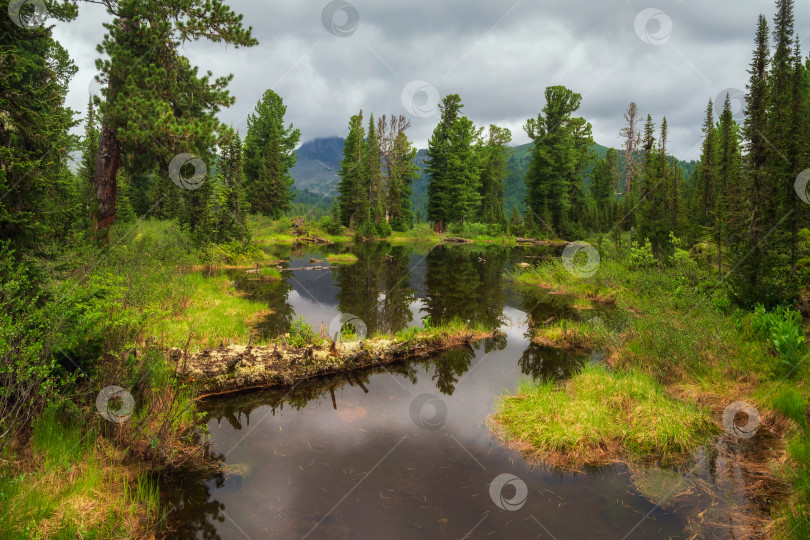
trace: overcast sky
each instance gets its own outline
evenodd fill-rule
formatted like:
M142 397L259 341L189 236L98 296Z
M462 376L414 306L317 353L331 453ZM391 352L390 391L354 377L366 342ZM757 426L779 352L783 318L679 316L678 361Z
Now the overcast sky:
M762 12L772 21L774 0L674 0L654 2L630 0L471 0L347 1L299 0L281 1L237 0L230 4L243 15L261 44L247 50L200 41L186 45L183 52L203 70L235 75L230 88L237 104L219 114L222 120L245 133L246 117L267 87L276 90L288 106L288 120L302 131L302 141L328 136L345 136L349 117L362 108L366 114L405 114L412 118L411 138L422 148L439 118L435 107L438 96L458 92L465 106L463 112L478 125L496 124L511 129L514 144L529 142L521 126L543 108L545 87L562 84L584 95L580 114L592 123L596 142L618 147L623 110L634 100L643 114L652 114L657 125L666 114L671 130L671 153L686 160L699 158L700 128L706 104L728 89L745 89L757 17ZM104 32L101 22L109 18L102 6L81 4L78 20L58 25L54 34L67 48L80 70L71 83L68 105L83 114L95 71L96 46ZM810 5L797 1L797 29L806 55L810 33Z

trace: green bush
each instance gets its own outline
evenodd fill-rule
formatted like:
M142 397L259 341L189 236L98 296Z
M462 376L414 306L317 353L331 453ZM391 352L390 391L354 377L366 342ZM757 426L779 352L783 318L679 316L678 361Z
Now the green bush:
M375 240L376 236L377 230L374 223L370 222L366 222L359 226L355 231L354 238L355 242L370 241Z
M380 238L386 238L390 236L393 231L391 226L388 222L384 221L379 221L381 222L376 223L375 229L377 234Z
M335 221L332 216L328 215L322 217L319 221L319 227L329 234L334 235L341 235L343 232L343 227L339 221Z
M640 246L635 246L631 248L630 257L630 269L644 269L651 268L657 265L657 262L654 256L651 243L650 243L649 239L645 239L645 243Z
M310 324L305 321L301 315L292 324L290 328L289 335L287 339L288 344L295 347L301 347L312 344L316 342L317 337Z
M752 326L754 333L761 338L769 340L780 355L782 366L791 376L795 375L807 353L807 346L802 325L801 313L781 305L769 313L762 304L756 304L752 318Z
M448 234L461 237L470 238L485 236L497 237L503 235L503 228L498 224L491 224L468 222L464 222L463 224L455 223L449 225L447 230Z

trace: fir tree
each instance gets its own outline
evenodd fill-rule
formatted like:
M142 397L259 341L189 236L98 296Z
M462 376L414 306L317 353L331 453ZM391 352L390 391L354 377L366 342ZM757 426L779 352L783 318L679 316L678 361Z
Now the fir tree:
M290 172L297 159L295 149L300 139L300 131L291 124L285 125L286 106L280 96L272 90L268 89L247 119L248 128L244 145L246 187L251 203L251 209L256 212L276 219L289 209L294 196L292 189L294 180Z
M769 151L767 136L769 92L769 75L770 55L768 22L764 15L759 15L753 57L748 71L749 75L746 100L746 113L743 129L745 158L745 168L740 199L742 205L741 220L742 238L732 246L737 269L732 281L734 289L741 300L747 304L753 303L757 298L761 299L766 286L762 278L768 264L762 243L768 222L774 215L771 207L772 191L768 182L766 168Z
M655 145L654 126L651 116L648 115L644 130L644 136L642 141L643 157L641 196L638 212L638 242L642 245L649 239L655 256L662 261L668 253L668 244L669 234L672 230L667 199L668 186L667 177L668 171L666 151L667 129L666 121L662 122L661 133L658 146Z
M582 191L582 169L589 156L588 149L593 143L590 124L582 118L571 117L579 108L582 96L560 85L545 89L546 104L536 119L529 119L524 128L533 142L529 167L526 178L527 192L527 205L542 221L549 221L556 234L569 235L573 229L571 210L582 202L577 200Z
M343 156L339 173L340 181L338 187L341 222L344 226L354 228L356 223L362 223L368 213L368 203L366 189L365 169L363 161L365 153L364 144L364 132L362 111L357 115L352 116L349 123L349 133L344 141Z
M740 182L742 169L742 161L739 142L739 127L734 120L731 108L730 97L727 93L724 106L717 128L718 158L714 215L713 219L714 237L718 247L718 270L721 277L723 272L723 247L732 241L731 235L737 236L742 232L735 221L735 217L742 215L743 207L742 195Z
M412 225L414 217L411 208L412 182L419 177L419 167L414 163L417 153L404 131L400 131L395 137L392 149L392 158L389 164L389 175L387 201L389 222L394 230L401 231L408 230Z
M367 199L367 215L364 221L370 221L374 223L378 223L385 220L384 199L381 168L382 166L380 145L380 141L378 137L373 114L371 114L368 126L367 135L365 146L364 159L363 157L365 191Z
M0 64L0 191L0 241L8 241L18 256L43 249L49 239L57 240L70 230L65 225L77 220L85 209L76 196L75 180L67 168L66 152L72 142L67 130L74 125L72 113L65 105L68 82L76 70L66 51L52 36L51 28L23 28L13 23L6 2L1 7L0 34L2 38L2 60ZM76 16L76 5L48 3L50 16L67 22Z
M445 225L449 218L448 211L452 202L451 181L449 174L452 139L454 134L453 129L459 119L459 114L462 107L460 96L456 94L451 94L444 97L439 107L441 111L441 117L428 142L427 155L425 162L425 171L430 179L427 187L428 197L427 218L435 223L435 229L440 232L444 231Z
M481 199L480 218L484 223L499 224L504 222L504 180L509 174L507 163L510 150L508 145L511 140L511 132L507 129L498 127L494 125L490 125L486 140L479 147L481 170Z
M81 144L82 154L79 167L78 176L81 182L77 189L81 199L81 203L86 211L88 219L95 215L96 198L93 188L93 182L95 175L95 166L97 157L99 136L99 124L92 98L88 102L87 114L85 122L85 132Z
M714 208L714 200L716 196L717 176L717 140L712 101L709 100L706 111L706 115L702 130L704 137L700 162L696 170L696 182L693 203L693 218L695 225L705 228L711 227Z

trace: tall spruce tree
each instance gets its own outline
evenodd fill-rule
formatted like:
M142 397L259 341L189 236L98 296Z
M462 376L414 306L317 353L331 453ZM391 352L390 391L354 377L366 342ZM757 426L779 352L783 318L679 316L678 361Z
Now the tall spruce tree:
M78 187L78 191L88 219L95 215L96 198L93 188L93 182L95 175L95 166L97 158L99 135L100 133L99 128L100 124L92 98L88 102L87 114L85 121L85 130L81 145L82 154L78 174L78 178L82 181Z
M766 168L769 183L773 191L773 202L770 206L770 222L778 226L772 236L772 241L776 243L776 249L780 254L787 250L793 251L790 231L792 226L796 200L794 186L795 181L793 156L796 134L794 101L797 97L795 93L794 74L794 23L793 0L777 0L773 34L774 47L769 80L769 91L767 136L769 141Z
M357 224L362 223L368 214L368 202L366 188L366 170L364 164L365 148L363 117L362 110L356 115L352 116L349 123L349 132L344 142L343 155L339 172L340 181L338 187L341 223L346 226L353 228Z
M225 242L233 240L244 240L249 239L250 235L246 220L250 204L247 199L244 189L245 176L243 166L243 156L241 139L238 133L229 140L220 157L215 191L212 195L213 204L214 238L215 242Z
M425 165L425 170L429 177L428 190L428 219L434 222L435 230L442 232L449 222L461 221L472 216L480 203L479 185L480 179L477 157L472 146L477 140L479 132L468 118L460 116L461 100L457 93L445 96L440 105L441 117L429 140Z
M448 209L451 197L448 175L449 149L453 125L457 122L462 106L460 96L456 94L451 94L444 97L439 106L441 117L428 142L427 154L425 162L425 170L429 178L427 189L428 196L427 219L433 222L436 231L443 232L448 218Z
M702 130L704 137L700 161L696 170L696 179L693 197L692 214L694 226L706 229L712 227L712 216L714 209L714 201L716 196L717 176L717 139L712 100L709 100L706 110L706 115ZM700 231L696 229L692 232L695 236L699 235Z
M374 223L379 223L385 220L381 149L373 114L371 114L369 121L365 146L364 161L364 177L367 200L368 215L365 219Z
M509 174L507 163L510 150L508 145L511 141L511 131L491 124L486 137L478 148L481 167L481 199L480 218L483 223L505 224L504 207L504 180Z
M595 220L600 230L605 230L613 223L615 216L615 188L620 179L618 160L618 150L609 147L606 157L596 162L592 174L592 180L590 192L595 206Z
M414 216L411 207L412 184L419 176L419 168L414 162L417 154L417 150L408 139L404 130L397 133L393 142L391 156L388 165L387 214L393 230L402 231L410 229L413 223Z
M775 214L771 205L773 196L766 169L769 151L769 143L767 137L768 121L770 48L768 23L765 15L759 15L755 39L755 46L750 65L746 99L746 113L742 131L744 139L745 165L741 195L742 210L741 215L742 237L732 245L732 256L735 260L736 272L731 278L734 291L743 303L751 304L758 299L763 299L768 286L762 278L768 267L770 254L762 244Z
M716 185L715 204L713 219L714 238L718 248L718 272L722 277L723 271L723 251L725 246L733 242L742 232L735 218L742 215L743 207L741 184L742 162L739 141L739 127L734 119L731 107L730 97L727 93L717 129L718 157Z
M574 228L571 211L577 201L572 199L582 192L582 168L588 157L588 149L593 143L590 124L583 119L571 116L580 108L581 95L561 86L551 86L545 90L546 104L537 117L528 119L524 129L533 142L529 167L526 178L527 192L527 207L537 216L551 226L557 235L570 235Z
M247 119L248 130L244 142L244 166L246 181L246 189L253 211L276 219L289 209L294 196L292 189L294 182L290 171L295 165L297 158L295 149L300 140L300 131L291 124L285 125L286 106L280 96L269 88L256 105L254 111Z
M79 215L79 199L75 197L76 184L67 167L67 152L72 144L68 131L74 124L71 111L64 104L70 77L77 71L65 49L52 37L52 27L23 28L12 22L8 1L0 5L0 28L2 56L0 63L0 189L0 241L8 241L17 254L40 251L69 231L68 225ZM50 17L65 21L73 19L76 14L76 6L67 2L59 3L48 3Z
M643 162L641 177L640 198L637 221L638 225L638 242L642 244L649 239L654 254L658 259L663 259L667 251L667 240L672 227L667 210L667 181L666 148L667 130L666 123L662 123L661 136L657 148L654 133L655 128L652 118L648 114L644 129L644 135L642 140Z

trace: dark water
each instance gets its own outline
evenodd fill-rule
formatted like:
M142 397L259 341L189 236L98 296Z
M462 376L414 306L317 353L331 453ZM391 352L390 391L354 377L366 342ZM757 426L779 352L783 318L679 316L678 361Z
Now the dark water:
M587 320L599 317L620 325L612 313L576 308L573 299L511 286L502 279L503 271L518 263L555 254L541 250L453 247L417 250L380 244L355 250L361 261L350 265L332 265L329 270L286 270L284 283L249 282L234 274L238 286L273 310L256 328L268 336L284 333L299 314L316 329L340 313L351 313L365 320L369 331L396 331L421 323L427 315L436 324L456 317L501 328L506 335L423 362L335 377L282 391L253 392L204 403L214 453L221 455L229 472L214 478L194 479L165 491L175 508L168 520L173 536L208 538L662 538L686 538L684 518L673 510L658 507L641 495L630 480L630 472L623 464L574 474L530 464L495 438L486 423L499 395L516 390L525 378L567 378L585 362L599 361L597 355L578 356L534 345L528 339L531 327L552 317ZM274 253L288 258L287 269L328 264L309 260L324 258L325 251ZM503 489L491 494L491 483L500 477Z

